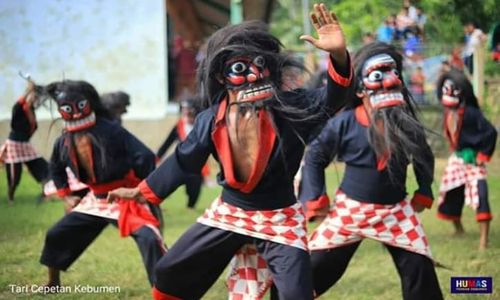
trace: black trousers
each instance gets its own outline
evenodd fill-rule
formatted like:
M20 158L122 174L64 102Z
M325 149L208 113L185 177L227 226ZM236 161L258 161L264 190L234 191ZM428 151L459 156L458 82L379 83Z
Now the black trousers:
M9 200L13 200L15 192L20 182L23 169L22 166L23 163L5 163L8 186L8 196ZM49 175L48 168L48 162L43 158L39 158L25 162L24 161L29 171L38 183L43 183L48 180Z
M45 243L40 260L41 263L49 267L66 271L71 265L97 237L109 223L116 225L116 221L111 219L75 212L71 212L65 216L59 221L48 231L45 239ZM163 241L159 239L152 229L144 226L132 234L132 235L140 251L150 284L154 283L154 266L164 253L163 248Z
M443 299L438 280L435 271L433 263L428 257L396 247L384 244L391 255L400 277L402 286L403 299L408 300L433 300ZM318 296L325 292L339 280L345 272L351 259L361 242L357 242L346 246L325 250L311 251L311 259L313 271L313 277L314 287Z
M444 197L444 201L439 205L438 210L439 213L453 219L459 220L461 217L463 208L465 201L465 186L463 185L447 192ZM490 214L491 212L488 197L488 189L486 180L478 180L479 205L476 211L476 215L485 214Z
M198 200L200 194L201 188L203 181L203 177L200 173L196 175L192 175L186 176L185 181L186 194L188 195L188 200L187 207L192 208L194 208Z
M232 232L211 227L196 223L174 244L156 266L156 278L155 287L161 292L184 300L201 299L206 292L214 283L228 264L236 252L245 244L254 243L258 251L266 261L271 272L280 297L280 299L293 300L297 299L306 300L313 298L310 262L309 254L305 251L294 247L254 238Z

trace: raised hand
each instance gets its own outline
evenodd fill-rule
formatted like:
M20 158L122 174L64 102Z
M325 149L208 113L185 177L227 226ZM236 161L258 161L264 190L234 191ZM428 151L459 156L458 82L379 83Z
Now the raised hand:
M147 201L141 193L139 189L140 188L119 188L109 192L107 197L107 201L110 203L114 202L118 200L132 200L136 201L140 203L146 203Z
M308 42L317 48L329 52L337 63L343 65L347 62L346 43L344 35L335 13L328 11L324 3L314 4L314 10L311 12L310 17L312 23L318 35L318 40L308 35L303 35L299 38Z
M36 93L36 86L34 82L30 80L29 79L25 92L26 101L31 105L33 105L36 101L38 96Z

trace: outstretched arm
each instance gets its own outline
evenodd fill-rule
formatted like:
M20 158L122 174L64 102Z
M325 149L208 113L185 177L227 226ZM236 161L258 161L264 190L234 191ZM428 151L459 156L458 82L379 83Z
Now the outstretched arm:
M159 204L169 195L177 189L180 185L184 183L184 179L187 174L199 174L207 159L213 149L213 145L211 139L211 126L213 119L213 113L210 109L199 115L196 120L193 128L186 140L178 144L174 152L155 170L135 188L130 189L126 188L122 188L111 191L108 195L108 201L111 202L121 199L136 200L134 201L143 202L147 201L154 204Z
M162 158L163 156L167 151L170 146L177 140L178 140L177 127L177 125L173 127L168 136L157 152L157 154L156 154L158 158Z

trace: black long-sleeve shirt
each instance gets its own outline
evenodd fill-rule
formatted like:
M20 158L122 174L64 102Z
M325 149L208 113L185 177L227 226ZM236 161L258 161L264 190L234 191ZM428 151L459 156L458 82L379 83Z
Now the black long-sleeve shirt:
M15 103L12 109L12 114L10 126L11 126L11 130L9 134L9 139L16 141L25 142L29 140L37 128L37 124L33 106L27 105L25 98L23 97Z
M132 169L135 176L140 179L146 178L155 168L155 154L149 149L133 135L117 123L98 117L95 125L84 132L91 134L101 147L96 146L95 142L92 142L92 163L96 179L95 182L90 182L89 174L86 174L82 167L75 163L76 159L71 157L69 153L67 133L62 135L56 140L50 163L50 173L58 190L58 194L62 196L69 193L68 184L68 180L65 169L68 165L81 182L92 185L104 184L123 179ZM64 157L61 153L67 153Z
M405 157L391 158L385 168L379 170L378 162L376 154L368 140L368 127L356 117L365 111L362 105L357 108L340 113L329 121L320 134L309 146L305 156L305 163L303 167L302 187L300 197L301 202L315 200L324 193L325 180L324 169L335 159L346 163L345 173L340 188L348 197L363 202L382 204L394 204L403 200L406 196L406 179L407 167L411 160ZM431 186L433 180L434 162L434 156L425 139L425 134L420 134L422 140L417 142L421 147L421 153L427 165L421 165L413 159L414 170L418 184L417 194L423 205L430 206L433 198Z
M493 154L495 149L497 136L497 132L493 125L487 120L479 109L471 106L465 106L461 122L459 129L458 142L454 150L462 150L466 148L470 148L477 152L482 161L488 161Z

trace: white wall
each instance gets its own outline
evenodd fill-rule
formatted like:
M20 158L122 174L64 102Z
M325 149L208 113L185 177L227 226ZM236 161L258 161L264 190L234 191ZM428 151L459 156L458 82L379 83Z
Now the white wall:
M11 107L18 96L23 92L26 82L18 75L18 71L22 70L31 74L36 82L43 84L64 79L81 79L90 82L101 93L118 90L123 90L131 95L131 105L124 119L156 119L164 116L167 108L167 80L166 11L165 0L0 0L0 120L10 118ZM50 118L48 110L42 109L36 113L39 119Z

